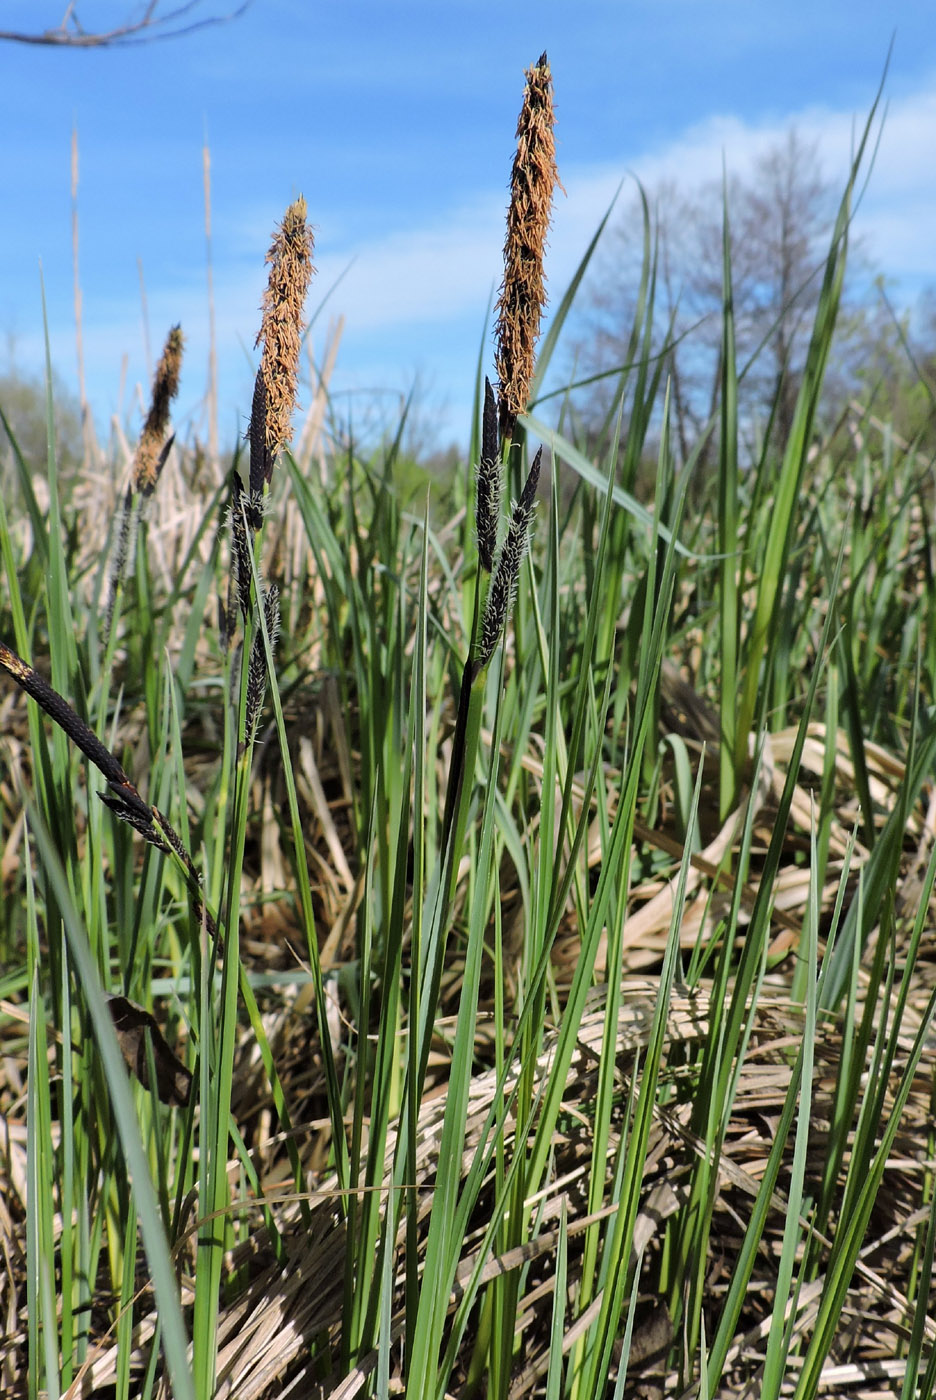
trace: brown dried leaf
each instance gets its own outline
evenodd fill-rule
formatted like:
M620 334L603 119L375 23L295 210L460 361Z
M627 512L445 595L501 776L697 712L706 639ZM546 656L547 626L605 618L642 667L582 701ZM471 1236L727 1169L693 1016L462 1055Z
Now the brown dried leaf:
M145 1088L150 1088L146 1044L146 1031L150 1033L158 1096L161 1102L183 1107L188 1104L191 1091L192 1074L178 1059L168 1045L153 1015L137 1004L122 996L109 996L107 1001L122 1054L129 1070L136 1076Z

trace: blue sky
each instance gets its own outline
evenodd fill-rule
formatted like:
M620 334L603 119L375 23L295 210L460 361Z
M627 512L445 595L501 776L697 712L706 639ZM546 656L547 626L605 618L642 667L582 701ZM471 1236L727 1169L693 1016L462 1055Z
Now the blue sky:
M856 123L863 122L878 86L892 34L895 45L885 92L889 108L878 159L857 223L869 256L891 278L895 297L908 302L936 278L936 31L931 0L771 0L540 0L536 3L255 0L242 19L177 40L117 50L63 51L0 43L0 88L5 136L0 152L0 369L40 370L43 352L39 267L41 259L54 364L68 386L76 386L69 149L75 125L80 149L80 267L88 396L100 427L117 414L134 427L137 384L149 380L139 285L143 267L153 354L173 321L182 321L188 350L176 424L189 433L200 425L209 359L201 148L211 152L213 244L222 439L230 443L247 415L265 251L275 222L298 192L305 195L316 234L313 347L319 358L338 315L344 317L331 388L362 415L377 390L390 418L415 379L442 440L467 443L471 392L489 295L499 280L504 208L524 69L547 49L554 77L560 174L568 194L559 195L547 269L556 301L622 178L700 180L719 174L723 157L739 173L791 123L819 141L825 172L843 178ZM59 22L66 0L0 1L0 27L36 30ZM133 10L133 0L87 0L78 10L86 27L102 27ZM203 13L233 8L235 0L202 0Z

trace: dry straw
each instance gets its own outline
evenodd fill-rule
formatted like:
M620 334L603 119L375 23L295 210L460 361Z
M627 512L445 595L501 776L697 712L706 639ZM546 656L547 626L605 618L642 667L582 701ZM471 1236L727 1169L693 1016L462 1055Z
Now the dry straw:
M504 256L504 277L496 308L496 366L499 379L499 428L502 442L511 440L517 417L526 411L534 366L535 347L546 302L543 260L551 213L552 197L558 178L555 152L554 115L551 71L545 53L526 73L526 88L517 127L517 147L512 170Z

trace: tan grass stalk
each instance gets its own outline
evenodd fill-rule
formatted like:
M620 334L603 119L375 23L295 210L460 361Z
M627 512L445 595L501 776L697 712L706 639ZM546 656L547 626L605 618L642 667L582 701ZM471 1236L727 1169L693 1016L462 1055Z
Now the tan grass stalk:
M534 366L535 347L546 302L543 260L554 189L559 180L555 156L554 115L551 72L545 52L526 74L527 83L516 132L517 147L512 170L504 258L505 272L496 308L496 365L499 381L499 427L502 442L511 439L517 416L526 411Z
M262 300L262 320L256 343L263 346L258 377L262 384L262 392L255 393L255 407L261 397L266 455L263 464L264 479L269 482L277 452L290 441L292 415L296 402L301 337L304 328L303 307L312 274L313 238L306 221L307 205L301 195L288 209L275 234L266 259L270 267L268 285ZM252 464L251 495L255 491L254 473Z
M209 331L208 433L209 437L209 455L213 466L218 460L218 374L212 244L211 163L210 148L206 140L203 146L203 184L205 217L206 275L208 299Z

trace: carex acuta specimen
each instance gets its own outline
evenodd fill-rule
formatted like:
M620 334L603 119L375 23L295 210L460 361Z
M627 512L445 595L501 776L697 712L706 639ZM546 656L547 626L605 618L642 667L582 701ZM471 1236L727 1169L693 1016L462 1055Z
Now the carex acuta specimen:
M511 614L523 558L528 548L541 466L541 449L537 451L517 500L513 502L503 540L499 542L503 470L510 451L517 417L526 411L535 364L535 349L546 301L543 262L557 176L551 72L545 52L528 71L517 131L517 148L512 168L504 256L504 274L496 309L495 346L498 394L486 379L479 462L476 477L476 532L479 578L471 642L463 673L443 829L446 842L455 832L455 848L459 846L467 813L467 800L476 757L484 690L488 669ZM482 576L490 576L485 593Z
M266 498L278 455L291 439L291 421L297 398L299 360L304 328L304 303L314 268L312 261L314 247L304 198L300 196L287 210L275 232L266 259L270 270L261 305L261 324L255 344L263 348L256 376L247 439L249 451L249 479L246 491L237 470L232 472L229 518L231 538L231 566L227 606L220 605L222 645L230 647L238 607L245 620L252 615L252 562L260 579L259 560L255 557L254 540L262 525ZM267 655L258 611L255 622L247 672L245 737L252 740L257 728L266 690ZM278 589L261 583L257 606L261 609L271 651L275 643L279 625Z
M177 324L170 329L154 375L149 410L136 448L131 476L123 501L111 571L104 636L106 641L110 639L117 602L133 549L141 511L154 492L174 442L174 434L170 433L170 403L178 394L184 345L181 326Z

